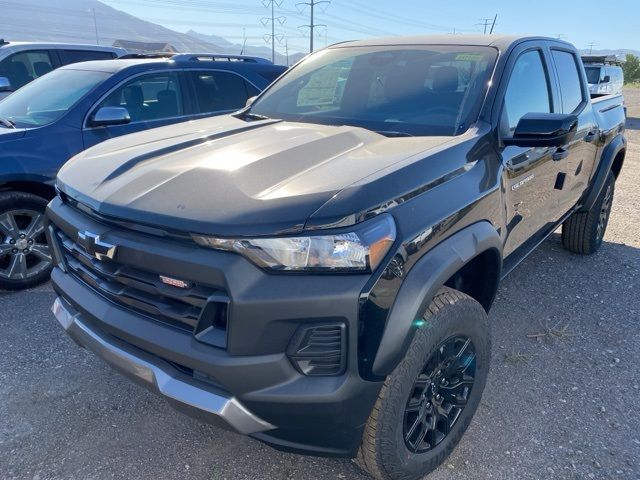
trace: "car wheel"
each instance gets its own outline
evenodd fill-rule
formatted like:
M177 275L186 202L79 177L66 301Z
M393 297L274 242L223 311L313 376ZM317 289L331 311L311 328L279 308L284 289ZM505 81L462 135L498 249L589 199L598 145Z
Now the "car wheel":
M367 423L356 462L377 480L409 480L421 478L433 470L445 460L458 443L466 430L479 404L486 381L490 362L490 330L487 316L481 305L469 296L453 289L443 288L436 296L424 314L404 359L386 379Z
M601 246L608 223L612 207L615 188L615 176L610 172L607 179L597 200L590 210L583 212L575 212L563 223L562 230L562 243L565 249L578 254L591 254L596 252Z
M18 290L34 286L44 282L48 279L52 268L52 259L44 232L43 219L47 201L43 198L31 194L19 192L5 192L0 194L0 288L8 290Z

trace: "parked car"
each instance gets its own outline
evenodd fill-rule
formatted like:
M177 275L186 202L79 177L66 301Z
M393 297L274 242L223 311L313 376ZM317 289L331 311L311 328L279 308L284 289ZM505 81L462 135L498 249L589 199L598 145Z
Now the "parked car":
M589 91L592 97L607 95L621 95L623 90L624 80L624 75L622 67L620 63L615 57L607 56L584 56L582 57L586 73Z
M259 58L182 54L166 59L123 59L79 63L60 68L27 85L0 103L0 289L19 289L37 284L48 279L51 266L50 252L44 238L42 224L43 213L47 203L55 196L54 183L58 168L67 160L84 149L110 138L155 127L231 112L245 106L248 98L255 96L286 69Z
M270 86L250 107L231 115L147 131L106 142L76 156L61 169L56 182L60 193L48 206L46 229L56 261L51 280L58 295L52 310L64 330L79 343L178 407L282 449L323 455L352 457L376 479L414 480L437 468L458 443L479 405L489 369L491 336L488 316L500 280L560 225L565 249L587 255L601 247L626 149L621 96L590 99L579 53L571 44L550 38L478 36L393 37L344 43L311 55Z
M53 70L62 66L79 62L95 60L104 60L117 58L126 54L126 50L119 48L90 45L55 43L11 42L0 39L0 100L28 83Z

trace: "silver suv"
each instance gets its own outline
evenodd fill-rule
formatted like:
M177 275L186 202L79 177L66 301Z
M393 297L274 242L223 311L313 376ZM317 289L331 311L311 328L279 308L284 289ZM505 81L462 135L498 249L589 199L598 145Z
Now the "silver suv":
M124 49L113 47L106 47L93 45L54 43L9 42L0 39L0 100L19 88L41 76L61 66L84 61L113 59L128 53Z

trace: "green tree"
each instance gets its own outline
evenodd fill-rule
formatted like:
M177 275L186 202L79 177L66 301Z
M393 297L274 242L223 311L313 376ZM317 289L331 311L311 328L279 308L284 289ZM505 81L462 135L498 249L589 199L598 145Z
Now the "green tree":
M626 60L623 66L624 75L624 79L625 83L631 83L640 82L640 58L635 55L631 54L626 54Z

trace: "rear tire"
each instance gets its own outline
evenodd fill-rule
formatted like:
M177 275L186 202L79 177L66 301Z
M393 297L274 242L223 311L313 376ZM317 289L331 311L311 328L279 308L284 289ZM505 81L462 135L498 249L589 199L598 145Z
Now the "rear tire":
M562 230L562 243L564 248L574 253L581 254L593 254L600 248L608 223L613 201L615 188L615 176L610 172L600 194L592 208L587 211L581 211L575 212L563 223Z
M479 404L486 381L490 362L490 330L487 315L479 303L461 292L444 287L434 298L421 319L425 321L416 332L404 359L386 379L366 425L356 463L377 480L412 480L421 478L435 469L449 456L466 430Z
M49 248L44 233L43 221L47 200L38 196L21 192L2 192L0 196L0 289L11 290L20 290L38 285L48 280L52 269L52 261Z

